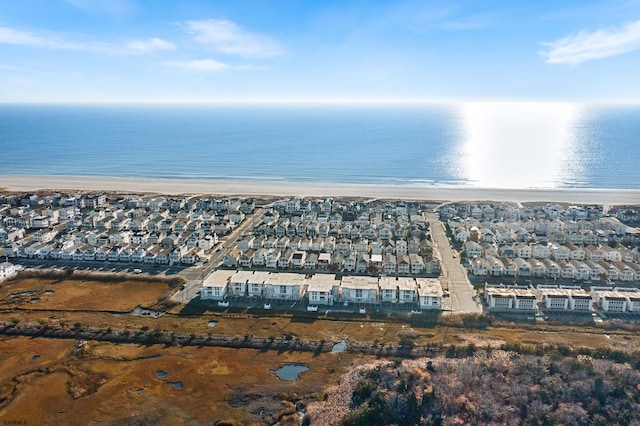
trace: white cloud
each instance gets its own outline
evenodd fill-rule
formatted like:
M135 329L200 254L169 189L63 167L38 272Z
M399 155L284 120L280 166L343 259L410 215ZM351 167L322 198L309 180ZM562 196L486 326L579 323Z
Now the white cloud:
M552 42L542 44L549 47L549 50L541 53L545 58L547 63L556 64L565 64L576 65L586 61L605 58L615 56L635 50L640 48L640 20L639 20L611 30L600 30L592 32L582 31L575 35L568 36Z
M69 49L76 48L75 44L59 40L53 34L39 34L18 30L8 27L0 27L0 44L8 44L28 46L62 49Z
M188 32L198 42L211 47L215 52L231 55L236 55L245 58L267 58L283 55L283 49L279 43L263 35L249 32L239 26L233 22L226 20L211 20L203 20L187 21L185 25Z
M156 51L165 50L174 50L176 46L172 43L158 38L153 37L145 40L139 40L130 42L126 44L126 48L132 52L147 53L151 53Z
M34 32L23 31L8 27L0 27L0 44L8 44L52 49L85 51L111 54L118 55L134 55L151 53L162 50L171 50L176 48L173 43L157 38L153 37L143 40L135 40L122 44L113 44L84 40L70 40L68 36L64 36L57 33L44 31Z
M212 59L205 59L201 60L178 61L166 63L168 65L183 68L200 71L214 72L221 71L225 69L229 68L229 65Z

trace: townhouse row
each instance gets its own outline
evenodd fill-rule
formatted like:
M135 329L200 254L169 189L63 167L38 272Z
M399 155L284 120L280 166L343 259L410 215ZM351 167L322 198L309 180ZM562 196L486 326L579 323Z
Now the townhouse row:
M578 246L571 244L529 244L523 243L498 245L494 244L479 244L474 241L466 241L463 246L464 255L469 258L488 256L495 256L511 258L536 259L571 260L614 261L637 262L640 258L640 254L637 249L633 249L620 245L613 247L608 245L600 246L589 245L585 246Z
M261 249L257 250L249 250L243 253L238 250L232 251L223 258L223 263L226 267L250 269L302 269L312 271L340 271L362 273L368 272L376 274L380 273L392 275L410 275L433 274L438 275L440 271L440 263L438 259L430 256L426 257L415 254L406 255L380 254L372 254L353 252L346 255L340 252L313 252L274 249Z
M536 289L517 287L491 286L486 285L484 293L484 298L489 309L500 310L533 311L540 309L555 311L576 311L591 312L594 308L606 312L640 312L640 290L632 288L592 287L590 293L576 286L540 286Z
M478 277L492 276L497 277L530 278L567 279L587 281L611 281L640 282L640 263L621 262L564 260L538 259L509 258L503 257L497 258L489 256L485 258L472 259L469 263L469 272Z
M345 276L337 280L334 274L319 274L309 275L294 273L279 273L259 271L237 271L215 270L203 282L199 292L201 300L214 300L223 301L233 297L249 297L270 301L305 302L310 305L324 305L329 306L337 304L345 306L384 303L416 305L422 309L442 309L443 290L438 279L353 276Z
M516 220L514 221L541 219L552 220L559 219L567 221L571 220L575 221L582 220L596 220L603 216L603 209L601 205L577 205L568 206L552 204L544 204L529 206L520 206L513 203L479 204L459 203L444 205L440 210L440 218L446 221L456 218L460 218L464 219L469 218L491 220Z
M217 234L197 238L192 238L185 241L164 239L159 244L152 240L142 244L129 244L113 242L98 242L94 245L90 243L69 241L47 243L38 242L27 245L12 244L2 247L2 255L13 258L21 258L47 260L80 261L94 261L125 262L170 265L178 264L191 265L208 259L207 253L218 243Z

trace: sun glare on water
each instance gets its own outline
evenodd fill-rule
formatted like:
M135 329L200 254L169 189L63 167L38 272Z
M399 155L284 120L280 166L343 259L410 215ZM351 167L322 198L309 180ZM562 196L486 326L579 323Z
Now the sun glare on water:
M581 170L568 170L575 162L573 156L577 155L577 139L575 134L576 124L580 118L581 106L570 103L535 102L475 102L461 105L464 133L464 143L458 168L469 185L488 188L557 188L566 176L576 177L581 174Z

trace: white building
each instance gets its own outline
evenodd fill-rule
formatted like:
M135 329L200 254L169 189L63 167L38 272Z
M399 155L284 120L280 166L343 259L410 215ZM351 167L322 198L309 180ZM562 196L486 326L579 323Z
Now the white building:
M551 310L565 310L569 309L570 301L569 295L569 291L565 289L559 289L549 289L539 290L542 296L542 300L546 309Z
M536 310L536 301L537 301L535 293L529 289L514 289L513 292L515 300L514 309L519 310Z
M341 286L341 300L345 303L376 303L378 296L378 279L374 277L348 276L342 277Z
M11 277L16 273L16 269L14 265L8 262L2 262L4 263L0 263L0 281L2 281Z
M485 295L488 305L489 309L514 309L514 297L513 293L509 290L500 288L485 288Z
M289 273L275 273L269 275L268 279L265 282L265 298L271 299L297 301L301 300L304 294L305 286L305 274Z
M200 298L204 300L223 300L227 294L228 290L229 280L233 272L225 270L216 270L207 276L204 281L200 290Z
M247 293L249 297L261 297L265 294L266 283L269 278L271 274L268 272L258 271L254 271L251 275L247 277L247 283L246 281L247 289Z
M400 304L407 303L415 303L417 299L417 286L416 282L414 278L406 277L400 277L396 280L398 291L398 300Z
M339 299L340 281L335 278L335 275L331 274L316 274L307 280L306 296L310 305L333 305L333 303Z
M417 289L419 301L419 305L421 309L442 309L442 302L443 292L441 284L438 279L426 278L416 278L417 285Z
M397 303L398 299L398 282L395 277L381 277L379 280L379 297L381 302Z
M570 290L570 309L578 311L591 311L593 308L593 300L590 294L583 290Z
M229 293L233 296L239 297L246 296L247 292L247 283L249 279L254 273L251 271L237 271L230 277L229 284Z
M596 288L592 288L592 296L597 305L605 312L623 312L627 311L627 299L624 293L613 290L603 290Z

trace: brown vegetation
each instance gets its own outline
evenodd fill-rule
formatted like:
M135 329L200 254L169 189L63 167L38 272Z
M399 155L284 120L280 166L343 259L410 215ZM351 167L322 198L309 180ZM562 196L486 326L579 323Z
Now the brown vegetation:
M585 356L579 357L564 357L558 353L544 357L497 350L492 352L478 351L471 357L448 359L423 359L371 364L352 369L346 373L339 385L330 390L331 396L325 401L311 404L308 413L311 424L335 425L384 425L391 424L450 425L473 424L501 425L508 424L543 425L549 424L640 425L637 415L640 409L640 371L627 365Z
M25 419L30 424L77 424L77 419L83 419L83 424L125 424L129 422L161 424L211 424L224 418L237 424L273 423L295 412L301 401L307 401L321 391L327 381L336 381L339 372L354 359L346 354L342 356L323 354L213 348L126 345L89 341L80 345L67 341L19 337L0 339L0 349L10 358L23 356L24 367L3 368L1 377L0 418ZM281 381L270 371L291 362L309 365L311 369L294 382ZM184 389L176 389L165 384L172 381L182 381ZM165 378L156 375L157 370L168 372ZM32 360L33 355L40 355L40 359Z

